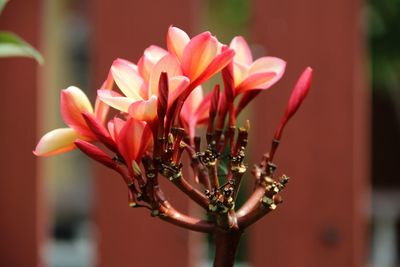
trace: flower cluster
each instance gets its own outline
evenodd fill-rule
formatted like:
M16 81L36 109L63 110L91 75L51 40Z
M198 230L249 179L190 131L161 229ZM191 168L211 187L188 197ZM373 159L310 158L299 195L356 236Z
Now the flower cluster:
M269 156L264 157L263 162L253 170L258 188L243 207L235 213L235 201L241 178L247 169L244 159L248 127L236 128L236 118L255 96L274 85L284 74L286 62L276 57L264 57L254 60L248 45L243 37L234 37L229 46L221 43L207 31L190 38L183 30L170 26L166 39L167 49L153 45L146 49L137 64L124 59L117 59L113 62L106 80L98 91L94 109L84 93L76 87L71 86L61 92L61 113L64 121L69 127L52 130L41 138L33 154L39 156L50 156L77 148L93 159L119 173L128 187L130 206L149 208L153 214L178 225L197 231L210 232L214 227L227 228L247 226L280 202L280 198L277 194L284 186L288 179L272 180L273 167L272 160L286 122L296 111L309 90L312 72L311 67L305 70L296 85L281 123L276 131ZM180 213L174 209L166 199L158 183L158 176L163 176L170 180L192 199L215 216L215 221L203 221ZM206 96L201 86L218 72L223 76L223 91L218 83ZM186 154L190 156L194 180L198 185L183 177L181 157ZM202 125L206 130L205 145L200 144L199 129ZM226 173L221 174L218 170L218 165L226 164ZM110 113L110 107L117 111Z

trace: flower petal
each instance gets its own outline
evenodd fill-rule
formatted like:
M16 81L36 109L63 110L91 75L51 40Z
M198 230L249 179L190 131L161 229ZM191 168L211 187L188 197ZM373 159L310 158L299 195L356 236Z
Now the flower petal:
M151 71L149 85L149 90L148 97L151 97L153 95L158 95L158 87L161 73L165 71L170 79L175 76L181 75L182 73L180 65L178 60L176 56L171 54L167 54L161 59L156 63Z
M241 36L234 37L230 44L230 48L234 50L235 52L234 61L240 63L240 64L249 65L253 62L251 51L245 39Z
M114 141L117 141L120 131L124 125L125 123L125 121L117 117L114 117L113 119L109 121L107 126L110 134Z
M149 100L140 100L133 103L129 106L129 112L130 116L138 120L140 120L150 122L154 120L157 116L157 96L153 95Z
M115 81L119 88L124 94L126 96L135 100L139 100L145 98L147 92L146 85L143 81L138 72L136 66L128 61L120 59L116 59L113 63L111 69L112 74Z
M104 124L110 107L103 102L97 97L96 99L94 112L95 114L96 119L97 119L102 123ZM113 77L111 71L108 74L106 81L103 83L100 89L103 90L112 90L114 83Z
M192 81L196 79L208 66L218 54L218 43L217 39L210 34L210 32L205 32L198 35L191 39L184 49L181 62L183 71L185 75Z
M113 91L109 90L98 90L97 92L99 99L108 105L120 111L128 113L129 107L135 100L132 99L127 97L122 96L119 94Z
M182 30L176 27L170 26L167 35L167 43L168 51L176 55L179 60L182 61L183 53L184 49L189 42L190 40L189 36Z
M248 67L245 65L238 62L233 62L233 68L234 76L233 74L234 80L234 85L237 87L246 77L247 76L249 67Z
M273 83L272 81L277 81L276 77L276 73L272 72L262 72L260 73L256 73L249 76L240 84L236 87L236 95L249 90L258 89L266 89L270 87Z
M195 134L195 128L200 120L204 123L206 118L208 118L210 105L211 101L211 95L213 94L209 94L203 99L203 91L200 85L189 95L183 106L181 114L181 118L184 123L185 127L186 127L190 137L193 138Z
M153 67L161 58L168 54L168 51L158 46L153 45L145 49L145 50L142 57L141 58L138 63L138 70L139 74L143 77L146 82L148 83L150 78L150 74Z
M228 65L231 61L234 56L235 52L232 50L225 47L223 47L221 53L216 56L204 70L196 79L195 81L191 80L191 83L195 85L192 86L196 86L201 84Z
M141 156L140 153L142 149L142 143L148 144L149 140L143 140L143 133L147 125L146 123L137 120L131 117L124 125L120 131L117 144L119 150L121 154L124 158L127 164L131 167L132 161L137 159ZM148 134L146 134L145 138L149 138ZM133 168L129 168L130 171Z
M185 90L189 84L190 82L188 78L184 76L177 76L170 79L169 80L169 93L168 104L171 105Z
M75 148L74 141L79 138L80 139L86 139L79 135L74 129L68 128L60 128L51 131L47 133L41 138L33 152L37 156L50 156L66 152L71 150Z
M71 86L66 89L62 90L61 95L61 114L65 123L76 131L82 135L90 137L94 136L93 134L87 126L85 121L82 115L83 112L93 113L93 109L85 93L78 88L73 86Z
M253 62L249 69L248 74L249 75L262 72L273 72L277 75L274 78L261 86L260 89L267 89L281 79L285 71L286 66L286 62L279 58L273 57L262 57Z
M182 109L181 116L188 118L192 117L203 99L203 90L201 86L199 86L194 89L185 101L183 106Z

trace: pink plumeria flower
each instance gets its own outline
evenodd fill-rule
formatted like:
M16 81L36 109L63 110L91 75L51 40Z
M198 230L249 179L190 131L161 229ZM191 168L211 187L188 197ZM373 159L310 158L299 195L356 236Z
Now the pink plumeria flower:
M105 107L99 107L94 111L92 106L86 95L77 87L72 86L61 91L61 114L64 121L70 128L61 128L50 131L41 138L33 152L36 156L49 156L69 151L75 148L74 140L78 139L87 140L87 141L96 140L96 137L86 123L82 113L94 114L103 114L100 116L106 116L102 109ZM104 118L98 118L102 120Z
M235 53L230 49L222 49L223 45L209 32L204 32L197 35L191 39L189 37L184 31L176 27L171 26L168 31L167 38L167 43L168 51L176 56L180 62L183 74L189 78L191 82L191 86L187 94L196 87L224 68L232 59Z
M120 59L115 60L111 68L111 72L116 83L124 95L121 95L114 91L104 90L98 90L98 96L103 102L116 109L129 114L136 119L150 122L155 120L157 113L157 100L159 79L162 72L167 72L169 79L169 104L173 102L189 84L189 79L183 75L177 58L173 55L167 52L164 55L154 56L152 50L157 50L154 46L149 48L142 58L141 67L141 71L139 72L138 66L126 60Z
M86 95L78 87L71 86L61 91L61 114L64 121L70 128L61 128L50 131L41 138L33 152L36 156L50 156L70 151L76 147L74 143L75 139L80 139L89 141L93 140L97 140L97 136L87 124L86 119L83 115L84 113L93 118L98 124L103 125L107 116L109 109L109 107L96 98L96 101L94 110ZM100 88L104 90L111 90L114 82L110 73L109 73L107 78Z
M281 59L274 57L262 57L254 61L249 46L243 37L237 36L230 42L230 48L236 52L233 61L233 79L235 95L254 89L267 89L277 82L281 78L284 73L286 65L286 62Z

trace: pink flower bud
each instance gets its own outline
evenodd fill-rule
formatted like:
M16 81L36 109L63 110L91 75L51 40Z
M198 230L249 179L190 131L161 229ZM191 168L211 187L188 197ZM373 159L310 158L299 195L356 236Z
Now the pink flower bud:
M85 120L87 125L90 129L95 135L99 141L103 143L106 147L115 152L118 152L116 145L111 136L105 127L97 121L93 115L89 113L83 111L82 115Z
M168 96L169 92L168 75L166 72L162 72L159 79L158 97L157 100L157 114L159 119L162 120L164 119L168 106Z
M302 74L297 82L297 83L290 97L286 112L286 115L287 119L288 119L294 115L300 106L302 102L305 98L309 91L311 86L312 76L312 71L313 71L311 67L307 67Z
M296 112L307 95L309 91L311 86L312 74L312 67L307 67L303 72L296 84L289 99L289 101L286 109L285 114L280 124L275 132L274 139L280 140L283 129L288 121Z
M115 163L110 156L109 156L104 152L100 149L94 145L88 142L81 140L76 140L74 143L81 151L91 158L104 165L112 169L115 169Z

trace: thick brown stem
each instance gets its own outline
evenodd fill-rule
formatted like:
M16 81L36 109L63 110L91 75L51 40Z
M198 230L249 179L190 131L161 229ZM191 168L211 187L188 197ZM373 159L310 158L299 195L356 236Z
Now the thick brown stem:
M163 220L171 223L180 227L181 227L194 231L207 233L211 233L214 228L214 225L206 221L191 217L183 214L177 211L171 207L167 208L169 207L160 206L160 214L159 218Z
M241 231L237 230L230 230L228 231L218 230L214 232L215 247L216 247L213 267L234 267L235 258L238 246L242 233Z
M202 207L207 210L208 210L209 202L208 198L201 192L192 186L187 180L182 177L178 179L174 179L173 182L177 187L194 201Z

